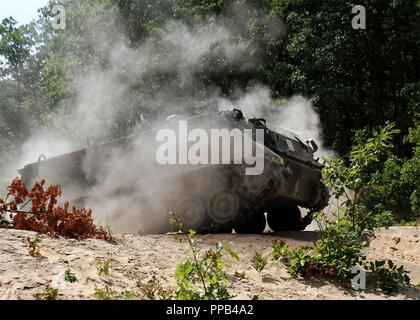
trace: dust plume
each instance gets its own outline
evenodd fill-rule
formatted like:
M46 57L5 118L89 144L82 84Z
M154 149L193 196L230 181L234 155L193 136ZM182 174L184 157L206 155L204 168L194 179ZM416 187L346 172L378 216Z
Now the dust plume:
M311 101L301 96L295 96L285 101L279 101L273 100L270 89L264 86L256 86L244 92L240 91L236 93L239 97L235 99L217 98L219 110L231 108L237 108L243 111L248 118L265 118L269 127L275 131L286 130L295 133L305 141L311 138L315 140L319 147L315 155L319 157L333 158L334 154L323 146L322 131L319 116L312 104Z
M297 95L284 102L274 100L269 88L257 84L246 90L237 89L230 94L222 94L220 88L199 80L197 74L207 67L206 60L216 52L224 58L227 63L242 70L256 70L260 61L248 54L249 48L237 40L244 27L241 21L246 9L237 7L229 25L215 19L207 24L188 26L178 22L171 21L161 30L147 38L135 47L130 46L122 30L104 31L92 26L86 32L84 41L97 52L102 52L101 61L92 60L84 72L76 73L69 85L76 90L76 99L69 112L60 114L54 119L57 128L50 133L55 139L41 137L27 142L22 148L26 157L17 160L19 166L34 162L41 153L48 158L89 146L99 146L88 152L80 160L80 167L89 185L87 189L77 185L70 187L63 186L64 198L75 199L87 207L91 207L98 222L110 226L113 231L130 233L167 231L168 209L161 205L173 199L172 209L176 210L180 206L179 201L186 199L191 202L197 201L196 190L206 194L224 186L205 174L198 176L194 185L178 175L178 169L172 169L171 174L175 177L172 184L156 179L162 172L154 160L156 142L153 137L142 134L152 127L162 125L170 114L177 114L186 117L208 111L215 111L235 107L242 110L247 118L258 117L266 118L270 127L275 131L280 128L295 132L305 140L312 138L321 146L317 156L331 156L330 152L323 148L319 117L309 100ZM284 27L281 21L274 20L267 24L273 37L284 36ZM158 87L151 79L159 78L163 74L174 74L173 80L162 82ZM60 178L46 171L44 178L50 183L60 183ZM102 144L127 136L131 137L121 143ZM111 16L116 25L119 18Z

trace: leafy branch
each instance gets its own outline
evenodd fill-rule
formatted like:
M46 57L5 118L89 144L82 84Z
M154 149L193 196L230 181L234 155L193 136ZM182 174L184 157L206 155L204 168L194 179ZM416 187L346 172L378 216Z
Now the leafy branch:
M206 300L229 299L234 297L228 290L229 278L224 270L228 265L222 260L224 251L228 252L231 257L238 260L238 253L231 249L229 243L217 243L215 249L208 250L203 253L196 243L195 238L196 231L191 230L187 233L182 233L182 222L172 213L170 221L178 231L170 233L182 242L186 238L190 250L192 254L192 260L186 258L183 262L179 263L174 276L177 282L176 286L172 291L171 298L185 300Z

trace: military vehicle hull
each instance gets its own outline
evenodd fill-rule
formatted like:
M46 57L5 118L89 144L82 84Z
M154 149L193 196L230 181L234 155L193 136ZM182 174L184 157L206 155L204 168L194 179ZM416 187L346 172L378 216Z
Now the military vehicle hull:
M179 120L108 144L82 150L29 164L19 171L24 182L29 185L38 180L45 179L50 183L61 184L65 198L78 205L103 204L99 210L120 210L120 221L130 219L131 232L153 233L169 231L168 213L173 212L180 218L186 229L193 228L200 232L229 232L234 228L237 233L261 233L266 225L265 212L270 226L274 231L289 230L302 230L311 222L311 213L327 206L329 196L328 190L321 182L321 164L313 158L314 148L289 131L275 132L266 127L264 119L245 119L239 110L232 110L219 113L209 113L185 119L189 130L200 129L210 133L215 129L238 130L242 133L246 131L255 133L257 129L264 131L264 145L255 140L255 134L248 135L248 140L252 141L252 155L260 148L260 160L265 164L262 173L257 175L247 175L246 153L242 163L235 162L234 148L235 138L230 139L229 163L215 164L211 162L195 164L181 162L163 165L156 160L157 149L163 145L156 135L164 129L171 129L179 139L175 143L179 161L182 141ZM302 219L298 206L309 209L309 214ZM214 147L209 144L207 153L212 154ZM188 141L184 146L188 147L194 142Z

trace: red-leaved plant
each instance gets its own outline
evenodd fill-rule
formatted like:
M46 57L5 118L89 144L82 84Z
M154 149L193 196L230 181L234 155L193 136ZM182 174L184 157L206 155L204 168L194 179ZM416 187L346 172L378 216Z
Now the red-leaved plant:
M114 241L113 236L102 227L98 227L94 224L92 216L92 211L84 208L70 208L68 201L62 205L58 205L57 199L61 196L61 188L57 185L52 185L45 189L45 181L43 180L34 184L30 192L21 179L15 179L8 187L8 193L6 199L0 198L0 228L8 228L33 231L54 236L59 236L78 239L95 238L110 241ZM22 210L31 202L31 207L30 211Z

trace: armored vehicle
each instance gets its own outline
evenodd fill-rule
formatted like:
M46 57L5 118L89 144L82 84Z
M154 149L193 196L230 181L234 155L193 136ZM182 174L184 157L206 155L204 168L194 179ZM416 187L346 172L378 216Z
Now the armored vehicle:
M267 223L273 231L302 230L312 221L311 214L324 208L328 203L329 193L321 178L322 165L314 156L318 146L311 140L305 141L293 133L281 129L271 130L264 119L246 119L240 110L234 109L220 112L210 112L183 119L176 116L171 117L163 124L153 129L149 128L123 139L48 159L41 157L38 162L27 165L19 171L24 182L29 185L38 180L45 179L50 183L61 185L64 198L73 200L74 204L87 206L94 209L94 214L107 218L107 223L118 226L116 230L124 232L157 233L170 231L168 212L174 212L181 220L185 229L193 228L199 232L231 232L233 228L238 233L262 233ZM308 209L307 215L302 218L299 207Z

